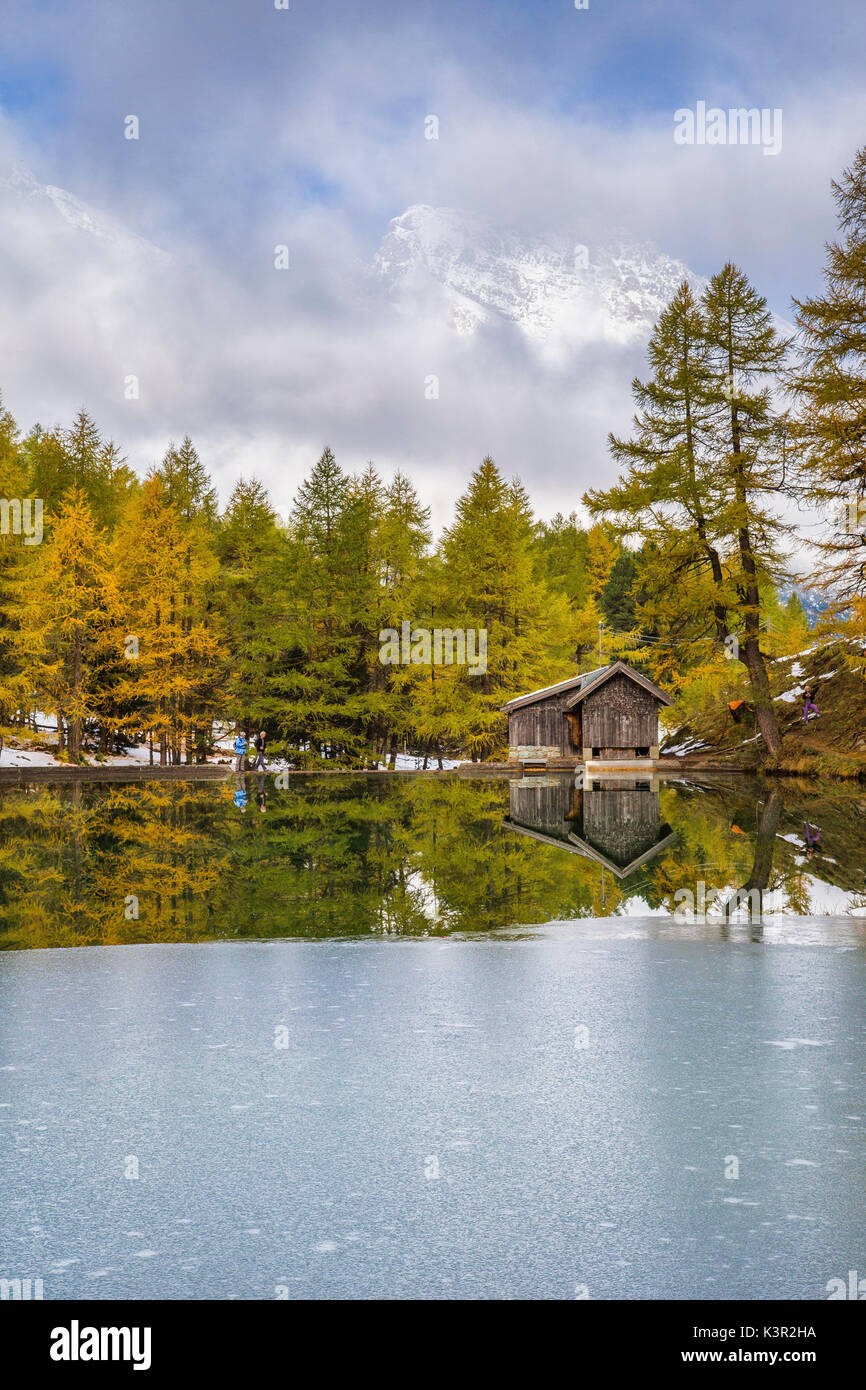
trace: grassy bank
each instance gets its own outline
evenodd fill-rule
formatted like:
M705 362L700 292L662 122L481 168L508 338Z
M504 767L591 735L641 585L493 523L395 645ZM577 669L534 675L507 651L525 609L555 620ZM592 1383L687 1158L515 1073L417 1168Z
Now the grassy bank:
M774 663L772 677L776 711L782 734L782 749L775 758L766 758L751 712L747 712L740 724L734 722L727 704L720 700L718 707L707 709L701 716L674 728L662 743L662 753L675 746L692 745L686 762L694 766L722 761L733 769L752 770L774 775L866 780L866 679L859 665L854 665L856 648L835 640ZM800 695L805 685L813 687L820 715L804 725Z

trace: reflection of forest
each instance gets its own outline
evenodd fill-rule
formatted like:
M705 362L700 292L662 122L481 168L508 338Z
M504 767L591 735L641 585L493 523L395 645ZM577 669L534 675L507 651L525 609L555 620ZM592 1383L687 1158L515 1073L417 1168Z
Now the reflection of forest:
M234 783L159 782L17 788L0 792L0 942L8 947L279 936L402 934L471 930L615 913L630 899L673 910L676 890L704 881L708 886L780 889L792 911L808 911L811 879L857 894L864 892L866 797L856 788L749 782L624 787L614 796L575 789L572 778L514 782L392 776L293 778L288 790L266 789L264 815L256 779L247 778L248 810L239 813ZM804 856L804 822L820 827L820 839L810 858Z

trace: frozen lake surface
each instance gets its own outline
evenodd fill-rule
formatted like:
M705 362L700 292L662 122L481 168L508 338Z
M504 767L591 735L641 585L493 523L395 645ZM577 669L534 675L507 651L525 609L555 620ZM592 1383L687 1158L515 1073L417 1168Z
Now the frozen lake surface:
M584 1285L590 1298L822 1299L829 1279L866 1268L866 1024L866 951L856 934L791 930L776 940L749 941L749 934L624 921L559 925L491 938L193 943L11 952L0 955L1 1276L42 1278L50 1298L574 1298Z

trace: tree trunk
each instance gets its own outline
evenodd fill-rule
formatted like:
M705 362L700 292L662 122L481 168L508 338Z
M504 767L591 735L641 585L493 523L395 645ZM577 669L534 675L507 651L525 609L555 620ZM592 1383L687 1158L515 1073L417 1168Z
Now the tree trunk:
M73 671L73 689L76 706L76 713L72 723L71 736L71 746L70 750L73 758L77 762L80 756L81 747L82 727L80 712L81 660L80 635L76 630L74 642Z
M768 799L763 807L757 830L754 859L752 871L744 887L748 891L758 889L762 892L766 890L769 884L772 868L777 834L782 808L782 797L778 788L773 788Z
M781 735L773 704L764 658L759 645L760 619L760 597L755 560L749 532L745 520L748 514L746 480L741 455L740 423L736 404L732 402L731 415L732 441L736 472L736 497L741 524L738 531L738 542L741 566L745 580L741 595L744 608L745 641L740 657L748 672L753 693L757 724L767 749L773 757L781 751ZM733 361L729 358L729 369L733 380Z
M749 637L744 644L740 657L748 672L754 699L756 722L768 750L774 757L781 749L781 736L778 722L773 705L769 681L763 656L756 637Z

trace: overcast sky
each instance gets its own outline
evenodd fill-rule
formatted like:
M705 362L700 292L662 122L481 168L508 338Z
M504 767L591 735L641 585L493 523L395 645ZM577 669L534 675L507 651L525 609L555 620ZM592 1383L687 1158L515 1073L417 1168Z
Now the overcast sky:
M602 444L608 427L623 428L630 412L629 381L640 360L605 361L596 373L532 358L513 334L463 341L432 323L407 321L366 293L364 275L390 220L415 202L461 208L538 237L563 233L591 244L622 228L709 276L729 257L740 263L780 315L791 318L790 298L818 288L825 240L835 232L829 185L866 140L866 9L861 0L724 0L594 0L581 12L571 0L423 0L291 0L287 11L267 0L4 0L0 117L0 181L21 165L42 185L67 190L94 215L94 225L40 193L6 188L0 225L0 389L20 425L65 423L83 403L143 473L172 439L191 433L225 498L239 473L258 473L284 508L326 441L349 470L373 458L385 474L403 465L443 522L449 498L485 453L525 480L542 513L572 509L584 488L612 472ZM673 143L674 111L697 104L782 109L782 148L776 157L756 147L684 147ZM444 382L438 402L425 401L421 382L432 371ZM273 269L277 244L290 247L290 271ZM438 116L439 140L425 140L425 116ZM123 398L129 374L140 378L139 400ZM140 139L123 138L128 115L139 119ZM112 226L151 244L136 251Z

